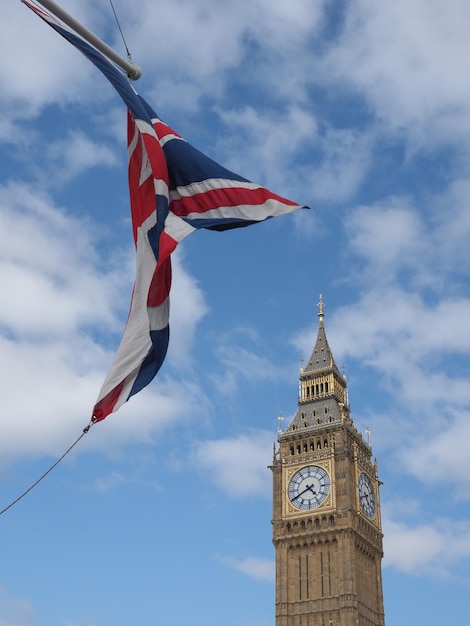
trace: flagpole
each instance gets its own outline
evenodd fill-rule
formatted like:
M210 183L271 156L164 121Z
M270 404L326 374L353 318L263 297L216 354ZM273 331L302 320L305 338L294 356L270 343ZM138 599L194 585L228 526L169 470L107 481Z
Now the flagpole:
M116 52L102 40L58 5L52 0L35 0L45 7L93 46L110 59L126 72L130 80L137 80L142 74L141 68L130 60L126 60Z

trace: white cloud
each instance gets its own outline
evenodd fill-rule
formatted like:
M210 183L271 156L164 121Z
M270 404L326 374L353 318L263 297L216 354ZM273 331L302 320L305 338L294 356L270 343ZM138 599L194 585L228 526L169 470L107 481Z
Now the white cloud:
M190 348L193 344L198 325L209 311L204 294L197 279L188 274L184 267L184 248L177 248L172 257L172 263L173 279L171 293L170 320L171 328L171 338L167 357L171 363L181 369L186 369L192 366L192 360L190 356Z
M228 111L218 110L220 117L230 131L225 134L219 149L223 155L221 159L227 166L257 182L273 188L279 193L293 198L300 203L306 203L312 200L342 201L355 193L365 177L369 166L372 138L366 133L320 125L312 110L304 106L291 105L284 110L255 110L249 106ZM308 159L309 165L295 166L296 160L306 153L313 155ZM230 158L229 153L243 155L242 163ZM299 197L299 190L303 190L303 197Z
M325 0L321 0L313 5L308 6L301 0L280 0L274 4L267 0L258 0L252 3L246 0L247 6L254 5L265 28L261 29L251 24L253 35L257 36L268 48L276 48L281 45L280 55L290 49L294 54L301 43L314 35L316 29L323 24ZM286 38L286 33L289 33L290 37Z
M275 564L273 560L264 558L249 557L242 559L238 559L226 556L219 556L218 559L226 565L242 573L255 580L273 582L275 578Z
M166 429L184 428L190 421L204 422L211 410L210 402L202 390L194 383L185 379L183 394L181 381L173 379L162 371L153 382L142 391L134 396L114 414L110 415L107 419L95 425L90 431L85 444L88 449L98 450L110 455L118 455L126 448L135 444L155 444ZM95 388L96 396L99 387Z
M396 282L419 290L429 288L438 293L445 288L447 294L457 291L459 277L467 274L470 258L466 243L470 227L468 215L468 204L470 200L470 187L466 181L457 180L438 195L429 200L429 206L419 207L419 201L406 197L387 197L374 204L360 206L350 210L344 220L344 226L352 261L349 280L360 280L366 289L370 285L387 287ZM452 274L452 283L447 279Z
M439 432L426 433L414 441L412 448L405 448L402 456L410 473L416 477L430 489L437 485L441 485L448 492L452 489L457 499L470 499L470 415L468 411L458 411L452 421L442 423Z
M228 111L218 110L220 117L228 129L218 147L221 154L220 160L229 168L258 183L271 188L281 195L292 196L295 200L304 185L304 172L299 173L291 165L299 154L317 140L317 122L312 113L305 108L291 106L282 111L258 110L246 106L240 109L232 109ZM299 203L306 202L306 199L296 199ZM241 162L239 155L243 155Z
M35 611L31 604L28 600L15 596L7 589L0 585L0 626L29 626L33 623L32 619Z
M38 192L13 185L0 189L0 278L5 296L0 302L0 352L3 365L0 386L5 422L0 446L3 462L27 454L57 456L86 425L124 325L133 278L133 260L118 249L104 260L96 251L92 225L64 213ZM137 396L119 412L124 415L138 415L138 425L113 415L113 429L105 441L102 435L108 428L98 425L87 438L84 447L112 450L124 443L152 441L162 430L207 410L207 399L190 378L185 384L186 393L183 397L179 386L167 377L157 385ZM173 333L168 363L189 363L192 343L196 327L206 310L202 292L186 271L177 254L174 265L174 304L171 321Z
M446 278L449 272L452 272L453 285L457 288L460 280L465 279L468 275L470 267L470 256L468 244L470 233L470 213L468 209L470 202L470 184L467 178L463 179L456 178L445 191L434 197L432 205L433 215L434 241L430 242L433 247L436 264L435 269L436 275L443 274L445 278L441 284L445 289L449 289L449 282Z
M51 161L51 166L55 174L54 179L55 185L58 182L63 183L90 169L98 167L108 167L115 166L118 162L116 151L105 145L94 141L82 132L78 131L72 131L65 137L58 141L48 143L46 154Z
M326 129L319 139L317 149L321 150L322 154L319 167L304 170L305 184L311 187L312 196L316 201L323 200L331 202L338 202L345 201L355 194L367 174L371 159L372 137L363 131L359 132L349 129L336 129L331 127Z
M288 368L284 363L280 365L273 362L266 353L265 347L261 344L257 332L247 326L235 328L230 332L218 337L214 345L214 350L220 361L220 366L215 374L210 375L219 393L232 394L237 393L242 384L256 384L269 380L273 381L282 379L286 375Z
M470 331L466 322L470 313L470 299L459 297L454 298L442 296L432 307L420 294L410 292L398 286L386 288L370 287L352 308L339 309L334 315L329 323L336 343L340 345L341 356L348 355L365 360L385 370L391 367L390 374L395 375L397 367L393 365L393 360L397 359L400 366L405 364L426 366L426 361L432 354L434 361L429 363L429 367L456 353L467 354L470 350Z
M38 333L64 334L84 323L116 324L115 315L109 305L116 302L116 281L105 272L97 270L98 261L91 233L75 218L52 206L50 199L41 195L37 190L28 191L17 184L0 189L0 269L4 292L9 294L0 304L0 323L16 336L32 336Z
M19 119L35 116L44 105L53 102L64 104L72 101L85 100L90 96L85 86L95 70L78 53L59 36L53 34L49 26L41 22L25 5L19 4L5 6L5 13L0 25L0 37L13 62L0 64L0 78L2 85L0 100L17 104L8 111ZM100 87L94 95L98 97ZM78 3L71 3L77 8ZM74 6L68 8L72 11ZM83 16L83 10L79 12Z
M272 432L263 430L251 430L246 433L230 438L200 442L196 445L192 456L194 464L200 469L209 472L209 478L215 485L224 490L231 496L240 497L259 495L269 498L271 494L271 477L266 469L272 462L274 437Z
M122 473L114 471L110 473L103 476L96 478L91 488L101 493L106 492L129 482L129 477L122 474Z
M465 60L470 52L470 45L465 26L470 18L470 8L466 0L458 0L451 5L445 0L418 0L412 3L402 0L382 5L370 0L356 0L348 4L344 28L337 40L333 43L325 61L324 71L328 81L344 81L364 95L375 113L392 130L406 129L409 138L420 144L429 146L437 142L462 141L470 131L470 97Z
M468 561L470 554L470 523L446 519L435 520L432 524L410 525L385 518L383 523L384 531L384 565L412 574L431 574L441 576L447 576L452 575L455 568Z
M373 271L377 276L376 280L383 283L394 279L402 268L413 267L415 272L420 272L427 255L430 251L429 243L426 239L427 231L417 211L409 206L409 200L400 198L390 198L371 207L363 206L356 209L346 218L345 225L351 247L355 254L365 259L368 271Z
M322 23L324 1L309 5L299 0L273 3L265 0L243 0L236 4L223 0L214 11L213 0L203 0L195 4L187 0L182 0L177 6L170 0L165 0L157 5L149 0L122 7L128 39L136 62L142 58L146 68L165 66L169 74L157 70L159 84L155 91L158 102L180 108L193 108L200 99L223 94L234 67L242 67L245 79L259 89L267 89L279 96L300 100L305 98L304 85L309 76L297 53L300 45L308 43ZM171 47L165 37L155 37L155 31L171 33Z

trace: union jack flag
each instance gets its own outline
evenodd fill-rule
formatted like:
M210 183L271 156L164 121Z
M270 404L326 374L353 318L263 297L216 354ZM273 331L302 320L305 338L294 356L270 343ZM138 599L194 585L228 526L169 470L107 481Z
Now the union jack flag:
M300 206L228 170L194 148L160 119L144 99L136 93L122 72L109 60L84 40L53 17L27 0L23 2L92 61L112 84L127 106L128 112L128 172L133 233L136 249L136 275L128 319L121 342L92 412L92 422L98 422L116 410L151 381L161 367L167 351L169 339L169 296L171 284L171 254L182 239L197 229L225 230L245 226L297 210Z

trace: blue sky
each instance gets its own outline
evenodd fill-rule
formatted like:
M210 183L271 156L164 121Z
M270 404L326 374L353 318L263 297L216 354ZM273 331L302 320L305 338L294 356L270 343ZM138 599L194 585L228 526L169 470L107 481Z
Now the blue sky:
M387 626L438 625L469 626L470 496L470 246L470 89L468 78L470 4L463 0L396 0L392 3L285 0L114 1L133 57L144 71L136 87L168 123L200 149L233 170L312 209L237 231L222 233L199 232L186 239L174 255L170 351L157 380L116 413L94 427L66 459L36 489L1 517L0 626L122 626L126 625L270 626L274 625L274 569L271 536L271 476L269 470L280 412L289 421L296 409L299 365L310 355L316 334L318 296L324 294L327 336L337 361L346 370L353 419L361 432L368 428L380 471L384 542L383 578ZM94 67L19 2L11 0L4 5L0 31L5 56L0 68L0 360L1 371L0 508L8 505L65 451L86 425L125 322L135 269L127 192L125 109L120 100ZM107 1L63 0L60 4L122 53L123 47Z

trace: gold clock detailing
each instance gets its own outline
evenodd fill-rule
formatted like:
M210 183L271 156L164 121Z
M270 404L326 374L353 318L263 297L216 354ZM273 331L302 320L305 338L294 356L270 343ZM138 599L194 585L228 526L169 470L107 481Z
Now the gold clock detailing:
M284 491L285 495L283 508L286 515L297 515L310 512L317 509L321 510L330 509L335 505L335 495L334 483L332 477L334 475L331 461L323 460L316 460L302 466L286 467L283 480L284 484Z
M298 509L303 510L311 510L321 505L327 497L330 491L330 479L328 473L321 467L313 465L304 467L296 472L290 481L288 488L288 494L290 502Z

